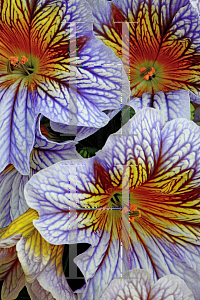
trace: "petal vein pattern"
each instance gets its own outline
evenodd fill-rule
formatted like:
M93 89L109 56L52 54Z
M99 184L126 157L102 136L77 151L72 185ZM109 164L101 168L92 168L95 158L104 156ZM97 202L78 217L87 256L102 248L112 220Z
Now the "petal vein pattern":
M69 300L75 300L77 298L69 286L64 275L62 267L62 258L64 245L55 246L50 244L43 239L37 230L33 227L33 219L38 219L38 213L30 208L26 213L22 215L7 227L1 230L0 235L0 276L4 281L2 289L2 300L11 300L17 297L20 290L26 285L28 292L32 299L49 300L60 300L64 299Z
M136 113L143 108L152 106L156 109L161 110L164 117L165 122L170 121L176 118L185 118L189 120L190 120L190 100L191 102L196 101L192 98L193 94L191 92L184 90L179 90L175 91L171 91L164 93L161 91L156 92L154 96L152 97L150 93L145 93L140 97L133 97L131 101L127 104L129 105L134 109Z
M14 220L27 211L29 208L24 197L24 189L25 185L31 177L32 175L36 173L42 169L50 166L55 163L64 159L77 159L82 158L76 150L75 146L76 142L74 141L67 141L62 143L58 143L48 140L41 132L40 125L41 117L40 115L37 120L36 126L35 137L35 144L30 156L30 173L27 175L23 175L15 169L13 165L7 166L3 172L0 172L0 187L1 191L0 196L0 226L3 227L7 226Z
M56 245L76 242L81 243L86 242L92 244L88 250L75 258L75 262L84 274L86 281L85 289L78 291L80 299L99 299L106 288L113 278L121 276L121 267L125 271L136 268L146 269L151 275L154 282L165 275L172 274L180 276L193 292L195 282L200 280L200 234L199 223L200 217L199 204L200 182L199 166L200 156L200 134L199 127L191 121L180 118L165 123L161 112L152 108L144 108L135 115L124 127L123 136L120 130L109 137L103 149L96 153L95 157L83 160L63 161L43 170L32 177L25 187L25 195L28 205L38 211L39 219L34 221L34 225L43 237L49 242ZM76 172L72 174L72 165L76 167ZM126 191L129 197L123 196Z
M191 291L187 286L184 281L177 276L171 274L165 276L160 279L152 286L151 283L151 279L150 275L147 271L138 269L134 269L125 273L123 279L118 277L119 278L114 279L104 293L100 300L113 299L122 299L159 300L195 300Z
M113 49L116 55L122 59L126 72L129 72L130 66L130 76L131 96L139 97L146 92L153 94L158 91L166 92L172 90L186 89L195 93L199 99L199 95L200 50L199 46L200 38L200 22L197 9L194 9L189 0L160 0L162 1L154 0L138 0L134 1L130 0L124 0L120 1L116 0L111 1L101 0L87 0L93 9L95 35L107 45Z
M13 164L21 174L28 175L30 171L29 164L29 159L34 143L34 137L35 125L38 114L41 113L52 121L66 124L99 128L106 125L109 121L108 116L102 111L112 109L119 109L122 102L127 103L130 92L129 82L120 59L116 57L113 51L95 38L92 31L92 25L93 19L91 10L88 3L84 0L55 1L43 0L26 1L20 0L9 1L1 0L0 5L0 126L1 133L0 140L0 153L5 159L0 162L0 172L9 164ZM125 92L122 97L121 93L122 87Z

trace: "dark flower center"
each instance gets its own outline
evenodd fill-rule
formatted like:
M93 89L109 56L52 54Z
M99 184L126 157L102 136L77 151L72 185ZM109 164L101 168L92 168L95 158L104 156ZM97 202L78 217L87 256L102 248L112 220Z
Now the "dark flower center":
M111 206L117 208L121 208L122 206L122 193L116 192L118 193L113 194L110 200L110 202Z
M122 204L122 194L121 192L117 192L113 194L110 200L110 203L111 207L116 208L121 208L122 210L122 214L127 216L125 217L129 218L130 216L130 220L133 224L135 217L141 217L141 213L140 210L138 210L136 205L131 203L130 205L130 209L125 205Z

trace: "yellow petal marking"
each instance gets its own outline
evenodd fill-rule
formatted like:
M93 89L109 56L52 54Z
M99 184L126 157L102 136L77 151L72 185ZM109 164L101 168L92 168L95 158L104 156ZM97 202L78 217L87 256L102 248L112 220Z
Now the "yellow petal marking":
M18 234L22 234L24 238L25 237L29 237L29 235L31 235L35 229L35 228L33 225L33 221L34 219L38 219L39 217L38 213L34 210L30 208L27 212L22 215L12 222L6 229L6 230L0 233L1 237L1 239L5 239L12 236L13 235Z

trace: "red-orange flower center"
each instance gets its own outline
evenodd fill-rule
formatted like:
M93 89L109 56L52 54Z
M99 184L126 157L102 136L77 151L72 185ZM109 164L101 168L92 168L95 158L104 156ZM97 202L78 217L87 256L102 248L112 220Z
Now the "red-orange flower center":
M20 64L26 64L24 63L28 62L28 57L27 59L24 55L20 56L22 57L19 63Z
M143 78L143 79L148 80L150 80L155 77L154 72L155 74L155 69L153 67L149 67L147 68L143 67L140 69L140 73Z
M130 222L132 222L133 224L135 217L141 217L141 213L140 210L138 210L136 205L134 204L130 204ZM128 214L129 210L127 206L124 206L122 210L122 214L125 215L123 214Z
M13 66L14 65L17 63L18 63L19 59L18 61L18 57L14 56L10 56L12 57L9 57L10 62Z

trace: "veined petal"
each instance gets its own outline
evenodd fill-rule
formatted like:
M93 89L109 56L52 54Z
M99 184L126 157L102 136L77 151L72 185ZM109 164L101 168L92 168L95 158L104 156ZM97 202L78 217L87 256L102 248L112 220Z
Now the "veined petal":
M102 291L106 288L107 284L111 279L111 275L121 277L121 272L122 262L125 270L136 268L142 268L148 271L151 275L154 282L166 274L170 274L172 273L182 277L193 292L194 287L194 283L198 284L200 277L195 270L195 266L192 267L184 262L183 256L180 255L181 259L174 255L170 248L163 248L163 241L157 241L155 244L154 238L150 239L149 237L145 238L145 232L141 233L136 223L135 229L131 228L130 236L132 241L129 248L129 254L125 251L121 252L122 250L120 241L114 240L106 243L105 237L101 237L101 243L100 243L89 251L89 249L84 253L78 256L75 260L76 265L80 268L86 279L86 286L84 291L77 291L79 300L85 300L89 297L96 300L102 295ZM190 254L190 259L192 256L193 262L198 261L198 253L195 257ZM95 274L92 278L89 273L96 270ZM195 246L193 249L193 255L195 255ZM102 254L103 244L104 241L104 251ZM97 283L101 280L101 286ZM126 276L125 272L122 278ZM189 256L189 251L186 251ZM190 250L191 253L192 248Z
M40 216L45 215L47 211L50 213L59 212L61 207L64 205L65 207L65 211L69 211L69 205L71 209L81 208L81 202L85 203L84 202L86 198L91 198L90 192L91 192L90 186L87 184L90 183L90 176L92 177L93 166L91 166L94 158L85 161L84 159L80 160L69 160L54 164L54 170L50 170L51 174L48 167L45 173L39 172L37 177L35 175L36 180L33 180L34 188L33 190L29 182L26 184L25 191L25 197L30 192L34 200L34 204L29 202L29 206L33 205L37 206ZM73 165L77 166L77 170L82 171L80 176L76 181L76 175L72 173L72 169ZM99 191L97 191L94 185L91 188L94 188L96 193L96 203L98 201L99 197L98 193L100 190L104 196L104 192L99 186ZM46 177L46 182L42 185L38 182L37 178L39 176L42 180L42 178ZM66 202L66 196L68 194L69 198ZM95 199L94 204L89 207L95 206ZM87 207L87 201L84 206ZM52 182L54 187L52 190ZM75 202L70 201L73 199ZM59 193L59 199L57 197ZM76 188L78 189L76 193Z
M76 300L75 294L71 290L68 285L62 268L62 257L64 246L62 245L59 246L51 245L44 240L41 236L37 230L35 230L32 236L27 239L22 238L17 244L16 248L18 252L18 257L21 264L23 268L26 278L27 282L34 283L37 278L38 283L37 286L51 293L54 298L58 300L66 299L69 300Z
M69 35L71 39L75 37L75 33L70 32L71 25L70 24L74 25L76 22L76 32L78 39L79 43L87 37L91 33L93 20L92 14L89 6L86 1L80 1L76 0L65 1L61 0L58 2L54 0L53 1L43 0L37 0L35 6L35 11L30 9L31 8L31 4L30 0L29 0L28 7L30 14L34 12L34 16L31 25L31 38L33 49L37 52L38 50L43 52L43 55L50 50L56 54L58 59L57 66L58 66L60 61L64 60L63 54L65 50L69 49Z
M18 262L16 249L15 248L16 243L20 240L21 236L22 235L13 235L12 238L7 238L2 242L1 238L0 241L0 279L4 281L2 286L1 295L1 299L4 300L10 299L11 300L17 297L19 292L23 287L25 282L25 280L21 267ZM6 231L6 227L2 230L1 228L1 234Z
M197 9L199 14L200 14L200 7L199 0L190 0L190 2L195 9Z
M29 208L29 210L24 214L19 217L11 223L8 227L4 228L1 232L0 238L1 243L0 245L3 247L8 247L15 246L22 236L23 236L27 238L31 234L32 234L35 229L32 223L32 220L38 218L38 213L35 211Z
M45 240L57 245L65 243L82 242L83 238L93 246L75 260L87 280L85 287L78 291L80 300L93 299L100 297L113 278L120 275L121 262L119 254L123 248L123 263L125 271L129 269L142 268L150 273L154 282L165 275L172 274L177 275L184 279L192 291L200 280L200 233L199 224L200 216L199 207L200 177L199 173L200 151L200 129L195 123L184 118L177 118L164 124L162 113L156 109L150 108L145 108L140 111L120 130L109 137L103 149L90 159L63 161L43 170L31 178L25 188L25 195L28 205L38 211L40 217L33 223ZM128 196L124 200L122 192L128 192Z
M31 176L22 176L18 171L15 175L15 177L11 186L7 186L6 189L7 191L9 187L10 189L9 197L10 209L10 216L12 221L14 220L27 211L29 208L24 197L24 187L26 183L27 183L30 177ZM9 225L11 223L10 221Z
M184 281L177 276L171 274L165 276L160 279L151 287L151 278L149 273L144 270L135 269L126 273L123 278L118 278L113 280L107 289L104 293L100 300L105 300L112 296L114 300L114 298L118 296L120 298L125 299L125 297L130 297L130 299L134 299L135 297L138 299L148 300L150 296L152 300L161 300L159 299L167 300L171 299L178 300L180 299L185 300L194 300L193 294L188 288Z
M136 97L132 98L130 102L127 104L130 105L137 112L143 108L148 107L153 107L156 109L161 110L164 117L165 122L170 121L176 118L185 118L189 120L190 120L190 98L191 94L189 91L183 90L179 90L177 91L171 91L164 93L160 91L156 92L154 96L153 95L152 97L150 93L145 93L140 97Z
M8 248L0 248L0 279L3 280L7 274L8 274L10 269L15 263L17 259L17 256L15 246ZM19 237L18 241L20 239Z
M17 173L18 173L16 169L11 165L10 164L0 175L0 187L1 191L0 196L0 228L8 226L12 221L10 214L11 205L10 204L10 198L12 187L13 182Z
M20 291L21 291L25 284L25 278L24 273L19 261L17 259L16 261L8 273L5 279L4 280L1 293L1 299L4 300L10 300L15 299L18 295Z
M92 14L88 3L84 0L67 1L63 0L59 1L40 0L30 1L16 0L12 1L2 0L0 11L0 28L1 32L0 43L0 112L0 129L2 134L0 138L0 153L4 158L0 165L0 172L9 164L13 164L20 173L27 176L30 172L29 159L34 143L34 134L37 115L41 113L55 122L61 122L65 124L85 126L100 128L108 123L109 119L103 111L107 109L119 109L122 101L127 103L130 92L129 82L120 59L115 56L113 51L95 38L92 32ZM121 89L124 91L121 99Z
M29 175L23 175L16 170L12 165L8 166L4 171L0 173L0 186L2 191L0 195L0 205L1 209L0 218L0 223L2 227L9 225L10 223L28 210L29 208L24 197L24 187L32 175L36 173L42 169L52 165L53 164L64 159L73 158L82 158L76 150L75 146L77 142L73 141L67 141L63 143L58 143L47 140L41 133L40 128L40 121L41 117L38 118L36 125L36 138L34 147L31 153L30 160L30 171Z
M83 47L78 54L79 58L77 62L77 68L74 72L71 82L67 79L56 82L41 83L38 89L38 96L36 100L36 109L54 122L60 122L66 124L99 128L107 124L109 120L107 116L102 112L103 110L116 109L120 108L121 102L125 104L128 100L129 94L129 83L121 62L114 54L113 51L95 38L93 36L87 43L87 47ZM70 83L74 88L76 90L70 89ZM123 89L123 94L121 100L121 93Z
M76 218L76 214L71 215L70 213L59 213L55 214L49 214L40 217L39 221L35 220L33 222L34 226L40 229L40 233L42 237L47 236L49 241L55 245L67 244L84 243L89 243L93 246L97 245L99 241L99 236L98 232L101 231L94 227L91 222L91 230L85 229L84 221L85 217L84 213L79 213L79 217L83 222L83 224L77 224ZM90 214L91 221L96 217ZM56 234L55 233L55 228L59 228ZM81 230L76 231L80 226ZM50 223L53 226L49 226ZM96 230L92 230L94 228Z
M33 299L55 299L59 300L63 299L70 300L75 300L76 297L68 285L63 272L62 263L63 245L59 246L55 246L48 243L43 239L37 230L33 227L33 219L37 219L37 213L30 208L28 211L13 222L6 228L1 231L0 247L8 247L8 252L6 248L0 251L0 259L3 253L4 254L3 250L5 250L6 257L3 257L3 264L4 270L0 268L1 276L4 276L5 286L3 292L10 297L11 293L18 293L25 283L27 286ZM15 284L19 285L18 289L16 290ZM39 292L43 292L40 298ZM12 281L15 276L17 280ZM5 268L7 262L7 271ZM6 299L14 299L12 298L3 298ZM11 251L12 255L8 255ZM20 237L18 233L22 235ZM9 289L11 290L9 295ZM17 257L16 254L16 249L17 251Z
M110 233L112 236L117 235L117 229L120 233L121 222L118 229L112 228L113 220L116 219L119 212L114 217L112 211L105 213L105 218L108 217L108 224L104 224L104 222L100 225L101 229L99 227L99 222L102 215L98 212L89 210L86 212L80 212L76 219L76 214L68 216L66 213L64 214L59 213L55 215L50 214L40 217L39 221L34 221L34 226L39 228L41 235L46 237L54 243L56 244L67 243L81 243L86 242L93 245L84 253L76 257L74 261L82 272L87 283L87 287L81 295L79 295L80 299L99 299L105 289L112 278L121 275L122 260L126 270L129 270L129 256L127 252L124 252L123 259L121 258L120 240L113 237L111 241ZM101 285L99 285L99 280L101 281ZM87 229L83 228L87 225ZM101 268L98 267L101 263ZM86 214L87 213L87 220L85 214Z
M166 92L172 90L177 90L184 89L193 91L199 98L199 72L200 50L199 46L200 34L200 21L197 12L190 3L189 0L179 1L175 0L165 1L152 1L148 0L144 1L139 0L135 1L124 0L120 1L116 0L109 2L105 0L87 0L92 7L94 18L94 29L95 35L107 45L113 49L116 55L122 59L126 70L129 71L129 60L130 62L130 76L131 96L139 97L146 92L153 94L158 91ZM154 77L145 78L140 72L143 67L145 69L153 67L155 71ZM129 21L129 32L126 26ZM127 23L123 28L122 22ZM124 31L122 34L122 27Z
M76 291L78 294L78 299L81 300L89 298L92 300L96 299L100 299L100 298L107 287L109 282L111 282L113 278L121 275L121 270L122 264L121 259L119 242L115 240L110 244L109 238L104 240L105 236L101 240L101 244L99 245L100 249L95 247L90 249L90 253L88 250L83 254L76 257L74 261L83 273L86 280L86 286L83 292L81 293L77 289ZM94 276L88 280L91 270L94 274ZM123 257L123 261L127 260L126 261L128 267L128 256L125 260ZM109 256L105 254L109 250ZM97 281L102 283L97 285ZM102 267L99 268L100 263ZM103 233L106 235L106 232ZM104 243L104 247L102 247Z
M83 140L84 139L93 134L100 129L98 128L96 128L72 125L66 125L59 123L55 123L57 122L50 121L51 128L55 131L58 132L62 133L67 135L76 136L74 140L77 141ZM104 112L109 118L110 121L120 110L121 109L114 109L116 110L112 110L104 111Z
M98 127L102 127L108 123L109 119L93 102L89 103L88 99L76 92L69 90L65 85L61 88L58 83L55 89L55 84L50 84L46 87L45 85L41 91L41 88L38 92L38 96L36 100L37 112L42 114L53 121L57 121L66 124L81 126L86 126L88 125ZM98 123L95 123L98 117L99 117ZM41 83L40 87L43 85ZM71 106L71 108L68 107Z
M195 299L192 292L191 291L187 286L184 281L177 276L171 275L167 275L158 280L159 281L155 284L154 284L151 290L151 294L152 299L159 300L161 296L164 300L170 299L172 294L173 294L174 299L178 299L177 300L182 298L184 300L195 300Z
M5 90L0 90L0 109L1 113L0 118L0 128L1 132L0 141L0 153L3 158L0 162L0 171L3 171L5 167L9 164L13 164L18 171L22 174L25 175L29 174L30 170L29 164L30 154L32 150L34 142L35 136L35 127L37 116L34 112L34 104L31 98L30 99L30 94L26 92L25 88L18 84L18 87L16 87L17 93L9 89Z
M37 54L44 55L49 49L56 54L58 54L59 62L65 58L61 56L65 50L67 50L69 40L70 28L70 23L77 23L76 28L79 38L85 38L92 30L92 22L93 20L90 8L86 1L67 1L61 0L58 2L54 0L53 1L43 0L35 0L33 4L30 0L26 1L22 0L7 1L1 0L1 28L2 32L1 45L1 53L11 56L14 53L19 52L19 49L27 55L28 49L27 45L31 47L34 55Z
M113 185L117 185L121 184L124 165L130 166L130 187L138 186L145 182L151 175L158 161L161 148L161 131L164 122L162 112L154 113L154 109L146 108L139 113L137 118L132 118L131 121L123 126L123 135L121 129L115 134L109 136L103 149L97 152L96 155L99 159L98 165L101 165L108 175ZM103 179L104 175L101 176L99 172L98 176L100 176L104 182L108 179ZM116 147L113 147L114 143Z
M160 158L160 162L157 166L157 170L154 177L150 181L154 181L156 186L165 186L161 191L167 191L167 194L172 194L174 195L186 192L193 192L199 188L199 168L197 162L199 158L199 153L200 145L198 139L200 135L199 128L194 122L179 118L167 123L162 132L162 145L163 149ZM171 184L168 180L171 179ZM175 183L174 179L176 179L176 185ZM165 185L164 182L169 184Z
M88 43L87 47L82 48L80 52L80 59L84 67L77 70L84 76L84 80L79 80L77 86L81 93L88 101L93 103L102 110L120 109L121 104L126 104L128 100L130 93L130 88L127 76L124 70L122 62L115 56L113 51L95 38L94 40L92 37ZM109 57L108 61L107 55Z
M157 109L161 110L164 115L165 119L165 121L170 121L178 117L181 118L185 118L189 120L190 120L190 100L189 91L183 90L179 90L181 91L170 91L165 94L162 92L157 92L154 96L153 107Z
M124 297L129 297L133 299L136 297L139 299L147 300L148 295L150 291L151 279L150 275L147 271L138 269L134 269L124 274L124 275L121 279L120 277L113 280L100 299L105 300L107 296L115 298L118 297L116 296L126 298Z
M29 294L32 300L56 300L52 295L51 293L43 289L37 280L36 280L32 283L30 283L26 281L26 287Z
M147 107L151 107L152 105L152 97L150 93L143 93L141 97L135 97L133 98L132 96L130 102L127 104L129 105L134 109L136 113L143 108Z

